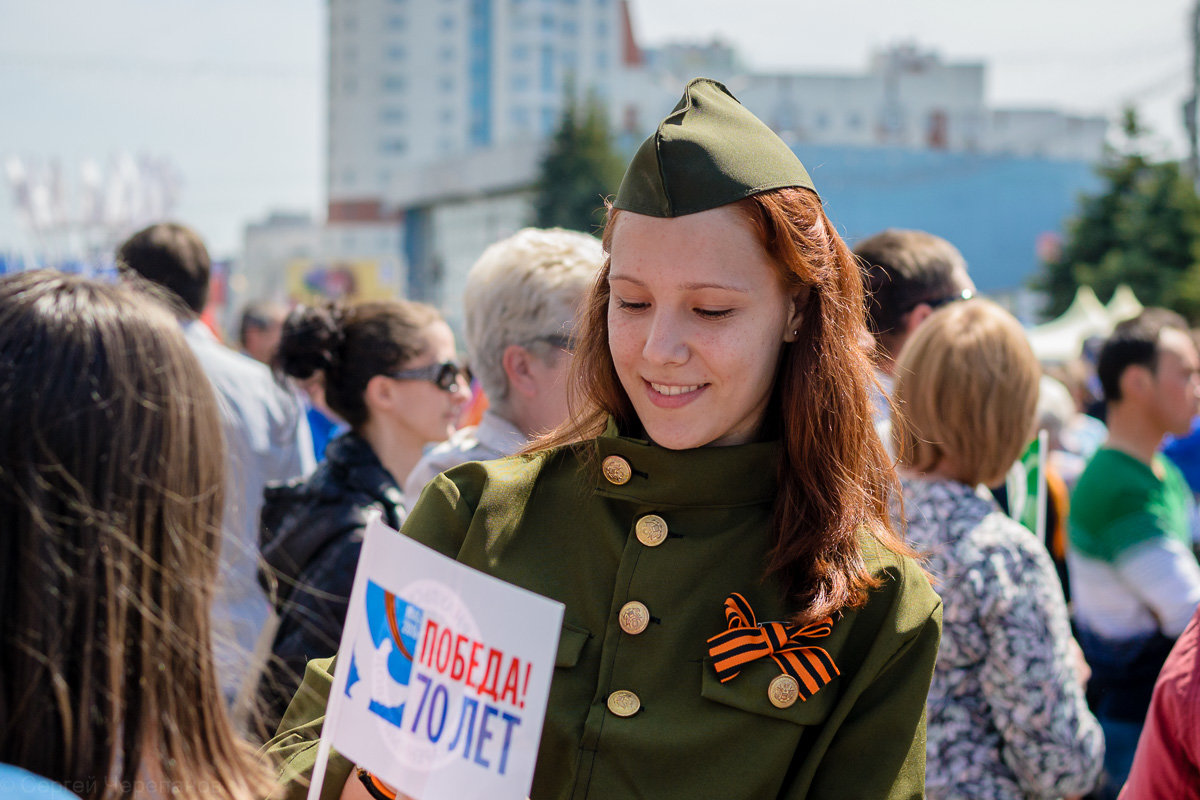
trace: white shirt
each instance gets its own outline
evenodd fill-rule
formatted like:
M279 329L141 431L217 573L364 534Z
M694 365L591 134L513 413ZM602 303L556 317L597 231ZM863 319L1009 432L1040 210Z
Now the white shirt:
M220 580L213 608L213 640L217 669L227 698L232 700L252 666L251 654L269 614L268 600L258 583L258 520L266 482L286 480L312 471L315 467L310 431L304 414L292 393L280 386L266 366L223 346L203 323L194 319L183 324L184 335L216 393L226 445L226 493L220 561Z
M529 440L515 425L489 408L484 413L478 425L465 427L457 431L446 441L431 448L420 460L409 475L404 484L404 495L411 502L415 502L424 486L434 477L444 471L465 462L491 460L514 454L527 445Z

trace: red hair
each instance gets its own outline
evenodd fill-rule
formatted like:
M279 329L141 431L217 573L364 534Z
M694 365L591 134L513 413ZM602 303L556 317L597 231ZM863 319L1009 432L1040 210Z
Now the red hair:
M794 619L803 623L865 603L868 591L880 583L866 568L860 543L863 530L897 554L910 552L891 528L888 505L899 489L893 466L874 427L869 389L874 379L865 342L869 342L863 314L863 290L857 262L828 219L816 194L804 189L786 188L761 193L735 203L775 263L787 294L796 296L804 309L796 342L784 345L768 414L782 438L777 494L772 521L774 544L765 559L765 574L774 576L800 609ZM606 261L581 309L572 368L570 420L536 444L537 449L587 440L601 433L610 414L622 432L640 429L640 422L618 378L609 348L607 321L610 261ZM604 235L605 250L610 252L613 233L623 212L611 207Z

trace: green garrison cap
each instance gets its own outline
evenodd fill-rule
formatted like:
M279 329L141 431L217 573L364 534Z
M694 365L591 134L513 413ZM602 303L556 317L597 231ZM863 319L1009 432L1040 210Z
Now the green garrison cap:
M741 105L723 84L703 77L691 80L677 106L639 148L625 174L614 202L616 208L657 217L676 217L712 209L764 191L787 187L800 187L816 191L805 167L787 145L766 125Z

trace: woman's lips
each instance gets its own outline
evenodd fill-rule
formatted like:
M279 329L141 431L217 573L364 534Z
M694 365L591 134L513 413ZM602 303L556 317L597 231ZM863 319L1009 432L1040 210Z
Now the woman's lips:
M644 380L649 398L654 405L663 408L678 408L686 405L698 398L707 388L709 384L664 384Z

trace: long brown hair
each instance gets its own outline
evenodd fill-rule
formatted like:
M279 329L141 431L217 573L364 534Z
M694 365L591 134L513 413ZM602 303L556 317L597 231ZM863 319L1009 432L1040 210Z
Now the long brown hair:
M826 216L814 192L787 187L754 195L736 204L775 263L788 294L800 297L804 311L796 342L784 346L768 413L783 438L773 519L774 545L766 557L765 572L775 577L801 610L794 619L803 623L865 602L868 591L880 582L866 569L859 538L863 529L893 552L910 553L891 527L888 504L899 489L893 466L873 426L869 388L874 379L866 347L862 283L857 262ZM606 261L581 309L572 368L569 422L537 443L537 448L580 442L601 433L610 414L622 432L639 430L637 415L618 378L610 353L607 323L610 261ZM610 207L603 240L608 253L622 212Z
M0 278L0 585L0 759L64 784L82 797L98 800L148 794L260 799L272 791L269 774L231 728L217 682L211 653L209 613L216 578L223 486L222 438L216 400L173 315L155 300L128 286L114 286L43 270Z

